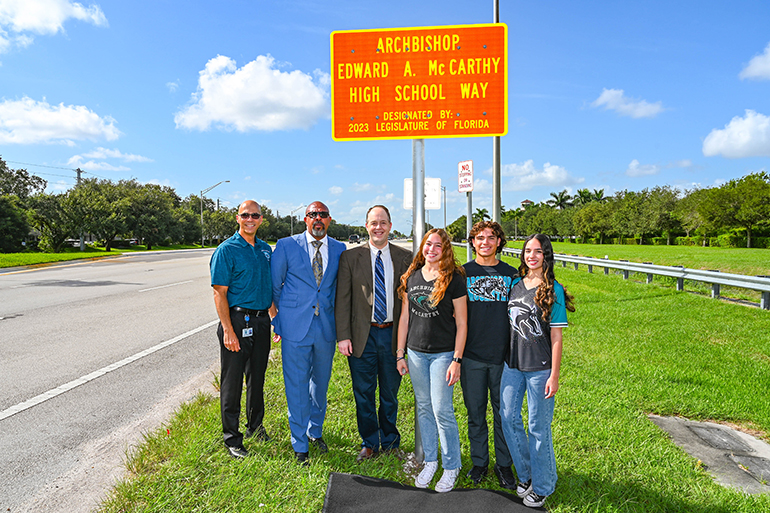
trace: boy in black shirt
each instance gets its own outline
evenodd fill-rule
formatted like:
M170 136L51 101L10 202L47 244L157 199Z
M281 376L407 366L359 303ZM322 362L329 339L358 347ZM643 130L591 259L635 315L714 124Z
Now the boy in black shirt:
M509 289L513 280L518 274L517 269L499 260L496 255L506 244L505 234L498 222L482 221L474 225L469 235L476 254L475 260L465 264L468 299L468 334L463 360L461 383L464 400L468 415L468 435L473 466L466 476L475 484L479 484L487 473L489 462L488 429L486 418L488 393L492 408L494 420L495 472L502 487L515 490L516 482L511 469L512 460L504 438L499 411L500 395L500 383L506 350L510 336L507 305Z

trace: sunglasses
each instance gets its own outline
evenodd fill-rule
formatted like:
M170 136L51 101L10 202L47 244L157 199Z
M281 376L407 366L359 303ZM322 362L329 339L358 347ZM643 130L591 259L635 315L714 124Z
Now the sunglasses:
M248 218L255 219L255 220L261 218L262 214L260 213L250 213L247 212L238 214L242 219L250 219Z
M308 212L306 213L306 217L313 219L317 218L315 217L321 217L319 218L325 219L329 217L329 212L325 211L315 212L317 211L311 211L313 212Z

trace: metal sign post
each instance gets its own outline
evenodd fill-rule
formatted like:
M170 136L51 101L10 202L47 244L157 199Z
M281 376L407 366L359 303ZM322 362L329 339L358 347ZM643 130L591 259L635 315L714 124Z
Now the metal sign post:
M458 162L458 192L466 192L467 198L467 229L466 234L470 234L473 225L472 212L473 171L473 163L472 159L467 161ZM472 243L470 239L467 240L467 261L473 260Z

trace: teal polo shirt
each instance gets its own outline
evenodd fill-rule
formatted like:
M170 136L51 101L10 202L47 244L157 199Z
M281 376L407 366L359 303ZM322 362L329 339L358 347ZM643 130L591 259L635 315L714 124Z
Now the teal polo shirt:
M220 244L213 254L210 263L211 285L228 286L227 299L230 307L238 307L256 310L266 310L272 305L272 282L270 270L270 263L272 252L271 246L256 237L254 246L248 243L237 231L234 235Z

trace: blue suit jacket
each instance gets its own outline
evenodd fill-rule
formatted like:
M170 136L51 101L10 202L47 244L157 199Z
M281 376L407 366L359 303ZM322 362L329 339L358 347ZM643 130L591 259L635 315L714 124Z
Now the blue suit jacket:
M280 239L275 246L271 262L271 270L273 286L273 300L278 309L278 315L272 320L275 333L288 340L299 341L305 338L310 328L315 312L316 304L320 309L319 318L321 325L321 334L323 338L332 342L336 341L336 331L334 313L337 277L340 255L346 248L345 244L328 237L328 263L320 287L316 283L308 252L305 232L297 235Z

